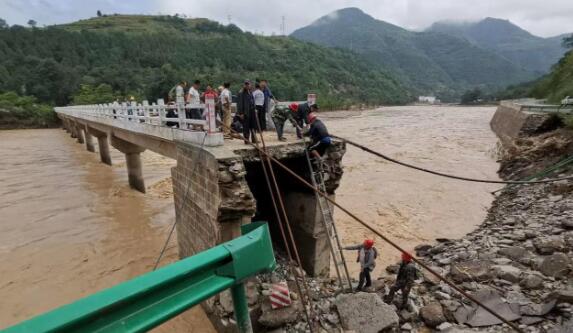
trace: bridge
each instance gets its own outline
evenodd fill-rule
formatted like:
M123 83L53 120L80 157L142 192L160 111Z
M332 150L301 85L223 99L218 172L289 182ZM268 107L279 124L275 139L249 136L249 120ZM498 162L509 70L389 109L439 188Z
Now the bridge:
M154 103L117 103L61 107L54 108L65 129L91 152L99 151L101 162L111 166L110 145L125 155L129 184L133 189L145 193L142 161L139 155L147 149L177 161L176 166L171 169L179 252L181 259L240 236L241 226L250 223L254 216L259 220L268 220L271 234L274 241L281 243L275 215L263 174L260 155L257 150L239 140L225 140L221 131L217 128L214 104L210 103L198 105L166 105L161 99ZM329 273L330 259L327 235L322 222L322 215L315 194L297 182L276 167L277 179L305 270L312 275L325 275ZM267 132L265 136L269 153L302 176L309 178L304 144L291 133L287 133L288 142L278 141L275 133ZM325 189L333 196L342 176L341 160L345 152L345 144L337 140L325 158L328 174ZM186 119L184 109L196 108L203 109L204 119ZM167 117L169 110L177 111L177 118ZM199 125L204 130L195 130Z

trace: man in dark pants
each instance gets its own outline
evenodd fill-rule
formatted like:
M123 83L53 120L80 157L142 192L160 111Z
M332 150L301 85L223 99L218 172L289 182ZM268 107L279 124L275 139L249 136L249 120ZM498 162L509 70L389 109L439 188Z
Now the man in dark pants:
M298 127L296 132L297 136L300 140L302 137L302 133L300 129L299 131L299 128L303 129L304 124L309 124L308 119L308 115L312 112L317 112L319 107L315 104L310 105L307 103L302 103L298 104L297 112L295 116L295 120L297 121Z
M257 120L257 116L254 101L252 94L251 88L251 84L249 80L245 80L242 88L239 92L237 98L237 114L242 118L243 126L243 132L244 140L245 144L249 144L250 140L254 143L258 142L257 141L256 136Z
M310 129L305 134L305 136L310 136L312 141L308 149L312 157L316 158L318 161L323 156L327 149L331 144L331 138L326 127L322 121L318 119L316 113L312 112L307 116L307 121L310 125Z
M360 263L361 269L359 277L359 283L355 291L360 291L371 286L371 278L370 274L374 269L376 264L375 261L377 257L377 250L373 247L374 241L370 239L366 239L363 243L355 246L344 247L345 250L358 250L358 254L357 261Z
M417 277L417 270L412 261L412 257L408 253L404 252L402 254L402 259L395 284L391 287L388 295L384 299L385 302L389 304L393 301L394 297L396 291L401 290L402 294L402 302L400 308L401 309L405 308L407 304L408 300L409 293L414 282Z

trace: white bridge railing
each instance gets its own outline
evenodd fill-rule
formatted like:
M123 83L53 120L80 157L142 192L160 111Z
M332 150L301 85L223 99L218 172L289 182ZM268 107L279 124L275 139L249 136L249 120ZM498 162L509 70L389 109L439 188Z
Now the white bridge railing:
M138 132L144 134L156 136L169 140L179 140L202 143L206 134L205 145L214 146L223 144L223 136L216 122L215 106L214 99L208 96L204 104L165 104L163 99L159 99L156 103L149 104L146 100L140 103L116 103L56 107L55 111L59 114ZM200 119L191 119L191 113L199 114Z

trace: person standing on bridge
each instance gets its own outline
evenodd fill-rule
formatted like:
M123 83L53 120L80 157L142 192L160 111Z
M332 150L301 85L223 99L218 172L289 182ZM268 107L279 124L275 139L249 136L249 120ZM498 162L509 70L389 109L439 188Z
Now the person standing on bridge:
M231 121L231 114L232 96L230 90L229 91L230 85L229 81L223 84L223 89L220 94L220 101L222 110L222 114L223 132L226 137L230 137L230 128L232 124Z
M253 94L253 100L254 100L257 117L256 129L261 132L266 129L266 120L264 107L264 103L265 97L263 92L261 89L260 83L255 83L255 89L252 94Z
M310 129L305 133L305 136L310 136L312 141L309 147L307 148L311 156L315 158L317 161L320 160L330 145L332 140L325 125L317 116L316 112L312 112L307 116L307 121L310 125ZM314 105L314 109L318 109L318 106Z
M277 105L271 113L271 117L275 126L278 138L281 141L287 141L283 134L284 125L287 120L291 122L294 127L298 130L300 129L294 115L297 114L298 104L292 102L288 107L283 105Z
M199 94L200 80L195 80L189 90L187 98L187 102L190 106L189 110L186 110L186 119L193 119L198 120L202 119L202 112L199 107L200 103L200 92ZM202 126L196 125L192 125L191 127L196 130L202 128Z
M257 142L256 136L257 120L257 116L253 96L251 90L251 83L249 80L245 80L242 89L239 91L237 99L237 112L238 116L242 119L244 142L245 144L249 144L252 140L253 144Z
M367 239L363 241L363 244L352 246L344 247L344 250L358 250L357 259L356 261L360 263L360 267L359 282L356 291L361 291L371 286L371 277L370 273L372 272L376 265L375 259L377 259L378 253L375 247L373 247L374 243L373 239Z
M266 115L270 113L271 111L271 99L276 105L276 100L273 95L269 87L268 82L266 79L264 79L260 81L261 89L264 95L264 106L263 111L264 109L263 115L259 114L259 118L261 122L262 130L266 130L267 126Z

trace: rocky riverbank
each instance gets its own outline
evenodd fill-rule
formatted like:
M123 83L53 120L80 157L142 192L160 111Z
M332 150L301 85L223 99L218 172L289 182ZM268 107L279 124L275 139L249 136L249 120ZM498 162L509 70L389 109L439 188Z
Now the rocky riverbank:
M457 240L441 239L434 244L421 244L415 248L417 257L526 332L560 333L573 332L573 181L565 180L547 184L507 186L499 192L485 220L476 230ZM390 265L386 269L390 276L376 279L368 292L349 294L341 293L334 279L307 278L311 296L316 332L428 332L433 331L456 332L510 332L510 327L463 297L449 286L432 275L421 270L419 279L411 291L408 306L399 310L400 296L390 306L381 301L392 284L398 265ZM257 277L246 285L256 331L266 332L308 332L300 296L295 291L295 279L282 261L274 273ZM573 134L569 131L561 129L549 133L537 134L517 139L511 147L504 147L501 162L500 175L506 179L522 179L537 173L573 154ZM271 308L268 297L270 284L286 281L291 291L292 306L277 310ZM210 302L210 311L217 314L223 326L232 327L232 304L230 294L224 294ZM573 176L573 163L546 176L551 177Z

